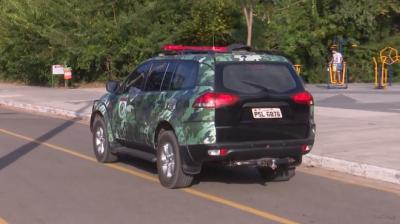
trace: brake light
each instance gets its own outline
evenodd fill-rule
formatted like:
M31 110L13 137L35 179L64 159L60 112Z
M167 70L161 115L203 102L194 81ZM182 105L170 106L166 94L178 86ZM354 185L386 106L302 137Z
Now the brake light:
M301 145L301 149L303 153L307 153L308 152L312 149L312 145L307 145L303 144L305 145Z
M239 97L233 94L227 93L222 93L206 92L200 96L196 99L192 106L194 108L204 108L213 109L220 108L220 107L232 105L239 101Z
M292 100L296 103L298 104L313 105L313 98L311 94L309 92L305 91L296 94L292 96Z

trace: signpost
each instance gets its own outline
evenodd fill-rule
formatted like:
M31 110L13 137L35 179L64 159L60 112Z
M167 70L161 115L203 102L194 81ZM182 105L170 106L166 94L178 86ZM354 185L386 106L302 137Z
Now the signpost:
M57 65L52 65L52 76L51 83L52 87L54 86L53 75L64 75L64 65L56 64Z
M52 87L54 86L53 77L53 75L63 75L64 77L65 88L69 87L68 86L68 80L72 79L72 68L68 67L63 66L65 65L55 64L57 65L52 65L52 79L51 84L52 82Z
M72 69L70 67L66 67L65 69L64 67L64 76L65 88L69 87L68 86L68 80L72 79Z
M55 75L59 75L64 74L64 65L53 65L52 68L52 74Z

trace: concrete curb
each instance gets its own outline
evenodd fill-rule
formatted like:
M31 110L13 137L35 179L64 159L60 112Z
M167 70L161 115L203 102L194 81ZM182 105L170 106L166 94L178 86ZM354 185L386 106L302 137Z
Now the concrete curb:
M310 154L303 157L303 164L307 166L321 167L325 169L332 170L349 174L362 177L384 181L396 184L400 184L400 170L391 169L365 164L347 161L334 158L327 157ZM0 99L0 105L3 105L20 109L36 112L57 115L65 116L71 118L79 118L87 120L91 119L90 118L90 114L84 113L79 113L62 109L54 108L45 106L41 106L7 100Z
M313 166L345 173L363 177L373 179L384 181L396 184L400 184L400 170L391 169L367 164L352 162L344 160L333 158L309 154L303 157L303 164L307 166Z
M45 106L40 106L26 103L22 103L8 100L4 100L0 99L0 105L3 105L16 108L30 111L35 112L44 113L63 116L71 118L78 118L86 120L90 119L91 114L85 113L80 113L72 111L56 108Z

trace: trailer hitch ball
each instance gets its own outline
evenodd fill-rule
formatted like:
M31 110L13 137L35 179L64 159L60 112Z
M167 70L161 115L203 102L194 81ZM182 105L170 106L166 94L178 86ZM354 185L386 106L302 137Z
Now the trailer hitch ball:
M276 161L275 159L272 159L272 164L271 162L270 167L273 171L274 170L277 168Z

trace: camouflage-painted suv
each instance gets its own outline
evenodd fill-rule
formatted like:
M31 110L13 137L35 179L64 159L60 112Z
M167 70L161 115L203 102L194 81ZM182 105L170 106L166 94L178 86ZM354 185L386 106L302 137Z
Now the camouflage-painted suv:
M226 53L189 53L154 57L144 62L122 82L111 81L106 84L108 93L94 103L90 126L93 134L94 153L99 162L110 162L116 160L119 153L126 153L149 161L156 162L161 184L169 189L190 186L194 175L200 173L203 163L213 161L232 166L246 165L256 167L263 177L270 180L287 180L294 175L295 166L301 163L302 156L310 151L314 142L315 130L313 115L313 98L304 88L301 80L294 71L292 64L284 57L271 54L239 51Z

